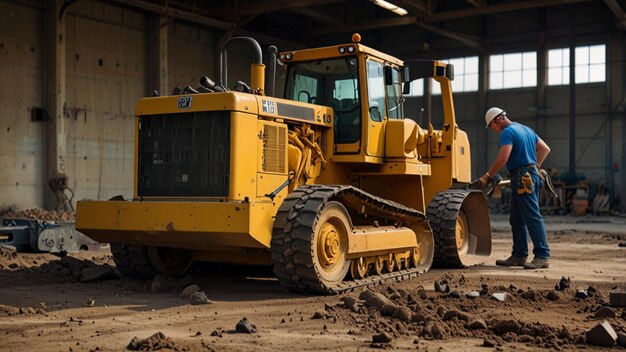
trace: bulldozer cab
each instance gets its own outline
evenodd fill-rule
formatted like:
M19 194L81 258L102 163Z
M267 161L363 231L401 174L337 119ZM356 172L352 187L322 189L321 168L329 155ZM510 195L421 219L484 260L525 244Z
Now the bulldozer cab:
M280 57L287 67L284 98L304 102L332 107L334 112L334 155L345 156L341 160L352 162L382 163L385 143L385 124L388 119L399 119L403 117L402 100L402 61L359 44L360 37L354 37L351 44L281 53Z

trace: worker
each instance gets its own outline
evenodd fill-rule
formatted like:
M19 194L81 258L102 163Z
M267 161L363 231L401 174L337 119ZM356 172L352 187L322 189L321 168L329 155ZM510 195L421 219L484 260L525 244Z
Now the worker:
M481 188L485 188L489 183L490 178L494 175L506 164L510 176L512 193L509 220L512 227L513 241L512 255L506 259L496 261L497 266L522 266L526 269L533 269L548 268L550 255L544 221L539 208L539 195L541 184L539 170L550 150L549 146L530 128L519 123L513 122L508 118L505 111L497 107L493 107L487 111L485 116L486 128L499 133L499 151L498 155L488 171L474 182ZM527 262L528 252L528 234L533 242L533 253L534 257L531 262Z

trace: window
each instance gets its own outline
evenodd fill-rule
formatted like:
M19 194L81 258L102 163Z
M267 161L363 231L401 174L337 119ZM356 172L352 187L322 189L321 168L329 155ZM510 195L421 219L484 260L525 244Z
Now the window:
M284 96L294 100L313 103L332 107L334 111L334 122L336 130L335 137L335 143L355 143L360 139L361 125L361 114L358 85L358 62L356 57L347 57L339 59L318 60L309 62L299 62L291 63L288 67ZM382 89L384 95L384 85Z
M575 82L577 84L583 83L602 82L606 80L606 49L605 45L595 45L591 46L582 46L576 47L575 52L576 57ZM557 48L548 51L548 85L564 85L569 84L570 65L569 67L570 53L569 48Z
M391 68L390 73L391 71L392 84L386 86L387 100L387 105L388 109L387 112L388 118L393 119L401 119L403 116L403 99L401 93L402 84L401 83L401 76L399 70L395 68Z
M368 60L367 65L368 99L369 105L370 119L379 122L383 120L385 115L385 88L383 64L375 61Z
M524 52L517 53L494 55L490 55L489 82L489 89L504 89L536 86L537 82L537 56L536 52Z
M446 63L453 64L455 76L452 82L452 89L453 93L478 91L479 63L479 59L477 55L472 57L466 57L443 60L439 60ZM424 92L424 86L423 79L419 79L411 82L411 94L408 96L423 96ZM432 86L432 95L441 95L441 88L438 82L433 79Z

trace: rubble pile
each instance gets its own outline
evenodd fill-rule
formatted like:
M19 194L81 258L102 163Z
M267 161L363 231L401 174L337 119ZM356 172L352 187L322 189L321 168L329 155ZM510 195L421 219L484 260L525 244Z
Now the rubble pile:
M18 211L14 211L9 209L2 212L0 212L0 218L9 219L32 219L50 221L71 221L75 219L75 212L59 211L51 211L38 208L27 209Z

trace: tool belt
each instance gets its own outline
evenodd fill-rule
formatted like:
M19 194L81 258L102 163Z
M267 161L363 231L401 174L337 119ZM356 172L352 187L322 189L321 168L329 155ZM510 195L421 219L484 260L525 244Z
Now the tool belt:
M536 164L529 164L510 170L510 177L518 179L518 185L516 191L518 195L528 194L533 192L535 186L533 180L531 176L531 171L534 170L542 181L550 193L554 198L558 198L558 195L554 188L549 174L545 170L537 168Z

